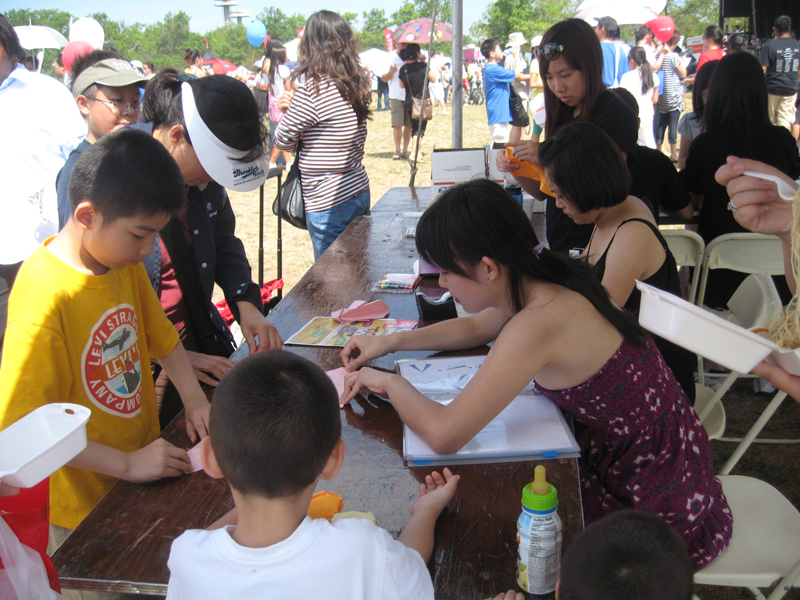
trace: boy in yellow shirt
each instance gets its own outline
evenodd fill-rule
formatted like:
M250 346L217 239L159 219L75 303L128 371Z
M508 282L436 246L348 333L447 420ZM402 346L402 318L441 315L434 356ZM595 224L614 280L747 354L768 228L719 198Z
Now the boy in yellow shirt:
M177 164L158 141L143 132L126 129L105 136L85 151L75 165L69 188L72 217L61 232L43 243L21 267L9 304L9 313L0 378L0 430L42 405L60 402L80 403L93 411L87 426L88 448L51 477L51 523L71 531L118 479L141 482L177 476L191 469L186 452L158 438L159 428L150 360L157 359L179 391L185 407L187 432L192 440L207 436L209 405L197 381L177 333L161 307L140 261L152 251L156 235L185 203L184 182Z

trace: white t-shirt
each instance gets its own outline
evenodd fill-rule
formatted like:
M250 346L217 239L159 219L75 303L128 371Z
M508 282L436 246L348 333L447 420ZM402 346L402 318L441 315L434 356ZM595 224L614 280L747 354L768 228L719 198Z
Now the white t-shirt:
M384 599L433 600L433 585L425 564L419 554L395 540L384 530L365 519L345 519L330 523L326 520L306 517L298 528L287 540L266 548L246 548L236 543L231 536L236 527L230 526L216 531L188 530L173 542L168 564L171 574L167 595L167 600L193 600L229 598L240 600L267 598L285 600L323 597L327 600L375 600Z
M405 62L395 52L392 57L390 67L395 65L396 69L392 77L388 82L389 86L389 99L405 100L405 95L406 93L404 88L400 86L399 79L399 71Z
M654 110L654 105L652 101L653 95L653 88L648 89L645 93L642 93L642 87L640 71L637 68L622 75L620 79L620 87L624 88L630 92L636 100L639 107L639 114L640 124L637 143L640 145L655 148L655 141L653 128ZM659 75L653 72L654 87L658 88L660 81Z
M273 77L272 86L272 93L276 99L281 97L285 91L284 79L290 76L291 73L288 67L284 65L279 65L276 72Z

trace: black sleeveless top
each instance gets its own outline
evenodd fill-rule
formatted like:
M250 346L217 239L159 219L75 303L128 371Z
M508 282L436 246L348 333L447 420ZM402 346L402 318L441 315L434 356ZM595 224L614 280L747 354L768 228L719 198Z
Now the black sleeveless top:
M659 350L692 404L695 398L694 373L697 366L696 356L691 352L657 336L652 336ZM628 222L640 222L646 224L657 238L665 252L666 257L659 269L643 282L658 289L672 294L681 297L681 289L676 262L670 251L667 243L656 226L647 220L638 218L634 218L623 221L617 229ZM641 296L640 292L635 286L623 308L632 314L638 317ZM594 266L595 271L601 282L604 275L606 264L606 255L616 236L616 231L607 247Z

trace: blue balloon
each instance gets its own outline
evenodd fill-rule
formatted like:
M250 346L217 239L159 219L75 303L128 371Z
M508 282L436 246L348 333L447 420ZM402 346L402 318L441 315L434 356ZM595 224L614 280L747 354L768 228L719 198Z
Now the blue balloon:
M258 47L262 45L267 35L267 28L261 21L252 21L248 27L247 26L246 35L248 42L254 47Z

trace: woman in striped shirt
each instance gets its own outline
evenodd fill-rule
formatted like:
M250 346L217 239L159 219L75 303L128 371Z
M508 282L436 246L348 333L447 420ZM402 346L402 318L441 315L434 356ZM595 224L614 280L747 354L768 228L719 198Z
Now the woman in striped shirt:
M317 260L353 219L369 213L370 203L369 180L362 162L367 131L366 122L370 114L369 107L371 101L370 82L366 71L359 63L357 40L347 22L338 14L324 10L313 14L306 24L298 51L300 66L294 70L292 78L297 88L293 93L290 105L276 132L276 147L286 151L297 152L306 213L306 221Z

